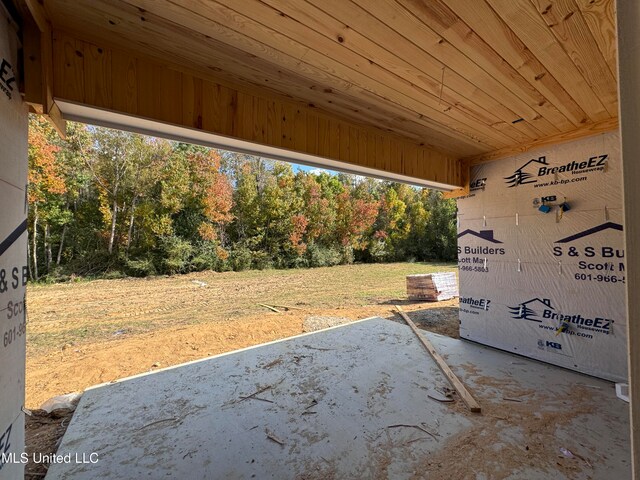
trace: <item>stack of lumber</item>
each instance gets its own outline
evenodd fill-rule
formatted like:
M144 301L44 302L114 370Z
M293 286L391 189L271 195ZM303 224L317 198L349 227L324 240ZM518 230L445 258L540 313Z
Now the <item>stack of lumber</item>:
M440 301L453 298L459 296L457 280L455 272L439 272L441 273L408 275L406 278L407 284L407 292L409 299L413 300L434 301Z

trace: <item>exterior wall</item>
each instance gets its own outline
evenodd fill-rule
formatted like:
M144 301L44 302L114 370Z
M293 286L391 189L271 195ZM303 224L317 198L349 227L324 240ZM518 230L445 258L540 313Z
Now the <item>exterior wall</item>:
M621 161L618 132L609 133L528 152L510 158L472 167L470 195L458 200L459 218L458 243L460 274L461 337L610 380L624 381L627 375L625 275ZM543 197L557 197L547 202L552 211L544 213L539 210ZM559 205L566 199L571 209L562 213Z
M25 298L27 245L26 223L27 209L26 189L27 177L27 110L18 91L18 82L16 78L18 61L18 42L16 32L11 26L8 15L0 4L0 453L15 453L18 461L24 448L24 416L21 408L24 404L25 362L25 338L26 316L24 305ZM18 462L5 461L0 455L0 479L10 479L23 478L23 465Z

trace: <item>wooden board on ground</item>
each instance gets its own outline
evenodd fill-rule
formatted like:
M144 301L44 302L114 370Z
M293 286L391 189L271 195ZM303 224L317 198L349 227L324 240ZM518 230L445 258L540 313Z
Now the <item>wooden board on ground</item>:
M442 357L437 352L434 347L428 339L421 335L416 326L406 314L401 307L396 305L395 307L402 317L420 340L436 362L441 370L449 380L471 412L481 413L481 407L464 385L454 373Z

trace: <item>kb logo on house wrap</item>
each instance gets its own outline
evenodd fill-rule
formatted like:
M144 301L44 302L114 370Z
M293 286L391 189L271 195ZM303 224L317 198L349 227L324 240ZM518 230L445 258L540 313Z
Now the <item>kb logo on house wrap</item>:
M610 283L625 283L625 276L624 249L616 247L610 245L612 233L617 236L616 232L623 232L623 225L611 222L604 223L558 240L553 248L553 255L559 258L578 259L578 268L584 272L574 274L576 280L584 281ZM604 231L605 237L598 241L596 237ZM585 245L583 239L588 238L594 243ZM580 247L571 244L581 240Z
M562 185L587 180L587 174L595 172L600 172L604 171L608 158L608 154L601 154L578 161L574 161L561 165L551 165L547 160L546 156L531 159L518 168L512 175L504 178L505 182L511 187L528 184L535 184L534 187L540 187ZM570 173L573 175L580 175L579 177L563 179L556 179L554 175L559 173Z
M505 248L495 246L504 244L503 242L495 238L493 230L482 230L478 231L467 229L458 234L458 260L460 265L460 270L467 271L484 272L488 272L487 260L486 256L503 255L507 254ZM480 244L475 246L467 245L462 245L463 242L470 241ZM482 254L484 257L477 256ZM470 255L466 257L461 255Z
M593 335L586 332L594 332L610 335L614 321L615 320L601 317L597 317L591 318L580 313L569 313L569 314L558 312L552 304L551 300L547 298L534 298L511 307L508 307L512 318L526 320L539 323L539 328L553 331L567 335L573 335L588 338L593 338Z
M563 349L563 345L558 340L538 339L537 342L537 348L540 350L551 353L571 357L572 355L570 349L567 350Z

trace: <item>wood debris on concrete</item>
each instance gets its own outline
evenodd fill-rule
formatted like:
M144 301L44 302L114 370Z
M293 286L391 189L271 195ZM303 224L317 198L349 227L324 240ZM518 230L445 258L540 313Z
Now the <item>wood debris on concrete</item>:
M274 434L272 432L265 428L265 433L268 439L282 446L285 446L286 444L284 441L279 438Z
M410 327L433 358L441 370L449 380L472 413L481 413L481 408L479 404L470 393L459 379L453 372L444 359L440 356L431 343L425 336L421 335L416 326L406 314L400 306L396 305L395 307L402 317Z

